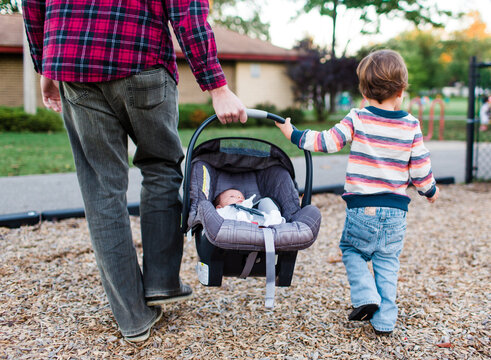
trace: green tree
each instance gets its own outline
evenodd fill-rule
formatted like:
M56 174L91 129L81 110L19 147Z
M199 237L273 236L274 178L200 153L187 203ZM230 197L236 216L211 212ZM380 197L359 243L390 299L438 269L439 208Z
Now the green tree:
M380 16L392 16L398 18L403 18L417 25L428 24L438 27L442 27L442 22L437 20L437 17L447 16L452 16L452 12L439 10L434 2L429 0L407 0L403 1L391 0L376 0L372 1L364 0L307 0L303 10L308 13L313 10L318 10L320 15L330 17L332 21L333 29L331 48L331 54L335 58L336 32L336 28L337 20L340 8L363 10L359 20L365 23L372 23L377 25L374 31L363 31L366 33L375 33L379 31Z
M295 100L305 105L312 105L318 122L327 120L326 111L326 95L330 93L337 93L341 91L354 91L358 83L356 74L356 70L358 63L357 59L344 57L336 58L329 58L327 50L314 46L310 38L300 42L296 47L302 55L299 60L288 67L287 73L294 85L293 89Z
M477 13L473 12L465 16L471 19L469 27L450 33L437 29L422 31L416 29L412 31L402 33L384 43L361 49L357 55L359 59L367 55L370 51L383 48L391 48L401 53L407 65L409 73L410 92L416 94L426 91L439 92L442 87L452 85L458 82L467 83L469 67L469 59L474 55L481 61L491 61L491 35L486 31L486 27Z
M269 29L269 24L263 22L260 17L261 7L255 0L214 0L210 2L210 19L212 23L223 26L229 29L239 33L263 40L270 40ZM244 5L249 10L249 14L239 13L238 7L240 4Z
M434 26L442 26L441 22L435 19L442 16L451 16L451 12L439 10L433 2L428 0L407 0L403 1L393 0L376 0L372 1L364 0L306 0L304 11L307 13L314 10L318 11L320 15L330 17L332 21L332 36L330 54L332 58L336 58L336 28L339 12L341 8L363 10L359 20L366 24L371 23L377 24L375 28L372 32L377 33L379 30L380 17L385 16L393 16L407 19L417 25L424 24L430 24ZM335 104L336 92L330 92L330 112L335 112ZM371 32L364 31L366 34Z
M486 25L482 20L481 15L477 12L473 11L465 15L472 21L469 26L461 31L454 31L443 43L443 49L442 58L445 68L445 84L450 85L456 82L467 83L469 67L469 59L474 55L480 61L491 61L491 35L487 30Z
M413 31L404 33L397 37L388 41L385 47L393 49L399 52L405 60L408 69L410 86L408 90L411 93L418 93L424 90L441 88L445 85L444 76L444 71L445 65L442 61L443 45L441 41L441 32L433 31L423 31L415 30Z
M19 0L0 0L0 14L10 14L18 12L20 12L21 5L21 1Z

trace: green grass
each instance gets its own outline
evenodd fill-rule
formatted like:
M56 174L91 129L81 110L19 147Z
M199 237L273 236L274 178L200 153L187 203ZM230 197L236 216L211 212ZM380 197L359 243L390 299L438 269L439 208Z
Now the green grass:
M75 171L68 139L65 132L58 133L0 133L0 176L8 176L70 172ZM198 143L214 138L228 136L237 136L263 139L275 144L281 148L291 157L303 156L303 152L284 138L278 129L271 122L271 126L254 127L242 126L224 126L217 124L206 128L199 137ZM466 140L466 122L455 120L445 121L444 140ZM458 119L465 120L466 99L452 99L446 108L445 114L450 113ZM344 116L346 112L340 112L331 116L331 120L321 124L309 121L308 125L298 125L300 129L310 128L316 130L328 129ZM181 129L180 134L183 146L187 147L194 130L188 129ZM434 140L438 139L438 129L439 109L436 109L433 138ZM480 134L480 141L491 142L491 130ZM423 134L427 135L428 117L424 116ZM346 154L349 150L345 148L338 154ZM324 155L318 153L312 155Z
M0 176L8 176L70 172L75 171L74 163L72 157L68 138L66 132L59 132L55 133L0 133Z

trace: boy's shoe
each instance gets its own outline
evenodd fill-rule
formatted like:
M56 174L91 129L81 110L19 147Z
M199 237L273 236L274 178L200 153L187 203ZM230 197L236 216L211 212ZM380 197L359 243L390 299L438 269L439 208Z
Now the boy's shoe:
M381 331L374 328L372 324L372 327L376 335L384 336L388 336L388 335L392 334L393 331Z
M126 336L123 338L129 342L136 343L145 341L149 338L152 327L162 318L163 311L159 306L158 310L158 314L156 318L151 324L147 330L139 334L134 335L130 336Z
M376 304L366 304L359 307L355 308L354 309L349 315L348 319L351 321L366 321L370 320L373 316L373 315L379 308L380 307Z
M180 288L174 291L170 292L166 295L154 296L146 298L146 302L147 306L151 306L162 305L167 304L173 302L182 301L192 297L192 291L191 287L187 285L182 283L180 286Z

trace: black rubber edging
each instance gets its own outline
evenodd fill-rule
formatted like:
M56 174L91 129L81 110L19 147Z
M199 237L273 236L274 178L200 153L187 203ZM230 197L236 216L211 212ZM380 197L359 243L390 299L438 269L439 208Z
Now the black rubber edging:
M28 212L0 215L0 227L17 228L27 225L35 225L43 221L57 221L70 218L82 218L86 216L83 208L74 208L72 209L65 209L45 211L41 213L34 211L28 211ZM130 203L128 206L128 211L131 216L139 216L139 203Z
M49 211L45 211L41 213L34 211L30 211L22 213L16 213L12 214L0 215L0 227L14 228L18 228L25 225L35 225L42 221L56 221L71 218L77 218L86 217L83 208L77 208L75 209L66 209ZM340 195L344 192L344 185L338 184L339 185L323 186L312 188L312 194L327 193L332 193ZM139 216L139 203L128 204L128 211L131 216ZM455 184L455 177L443 177L435 179L438 184ZM303 189L299 189L299 194L303 195Z

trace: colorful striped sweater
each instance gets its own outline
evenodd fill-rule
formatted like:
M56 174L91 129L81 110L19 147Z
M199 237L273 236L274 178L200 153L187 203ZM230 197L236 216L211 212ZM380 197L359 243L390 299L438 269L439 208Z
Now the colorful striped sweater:
M296 144L299 148L311 151L333 153L342 149L345 145L350 143L351 147L346 174L344 199L349 208L363 207L367 206L400 208L407 211L410 200L406 193L406 189L411 181L421 195L432 197L436 190L436 183L432 173L429 151L425 148L419 122L416 118L404 111L389 111L369 106L363 109L352 109L344 119L329 130L325 130L321 132L310 130L301 131L294 129L291 138L292 143Z

